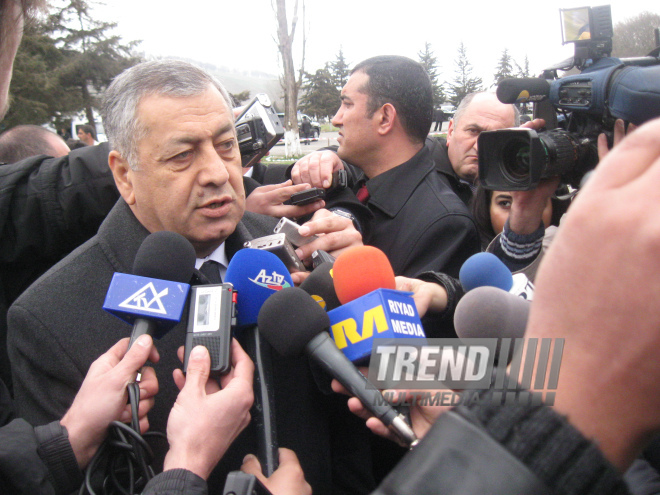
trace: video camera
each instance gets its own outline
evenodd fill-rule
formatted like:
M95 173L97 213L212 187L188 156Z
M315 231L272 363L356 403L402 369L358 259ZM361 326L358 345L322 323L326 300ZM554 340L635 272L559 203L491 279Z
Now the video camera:
M648 56L624 59L610 57L613 33L610 6L561 9L563 43L575 43L575 56L546 70L540 78L505 79L498 85L497 95L500 102L512 104L534 102L533 117L546 120L546 130L536 131L529 129L506 129L481 133L478 139L480 181L484 188L492 190L533 190L543 178L560 176L563 182L577 188L585 174L598 164L597 140L599 133L606 133L611 145L614 122L619 119L638 125L660 115L660 30L655 30L656 48ZM569 70L576 66L582 73L558 78L557 70Z
M253 166L284 136L284 129L274 109L268 96L263 93L259 93L251 100L243 111L236 119L236 129L238 142L242 160L242 167L247 168Z

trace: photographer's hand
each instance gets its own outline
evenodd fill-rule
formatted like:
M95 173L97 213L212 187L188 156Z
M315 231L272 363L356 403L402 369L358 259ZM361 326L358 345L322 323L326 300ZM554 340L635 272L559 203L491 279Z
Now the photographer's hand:
M623 472L637 456L647 440L660 429L660 334L660 305L655 303L660 295L660 219L652 213L660 206L660 139L660 118L640 127L614 148L602 162L574 200L539 269L526 334L527 338L564 338L565 342L554 409L567 417L586 437L594 440L609 460Z
M245 457L241 470L246 473L254 475L273 495L311 495L312 491L310 486L305 479L303 470L294 451L284 448L279 448L279 467L268 479L263 475L260 463L257 457L250 454Z
M614 126L613 147L620 143L626 135L634 131L638 127L633 124L629 124L627 130L625 127L625 122L621 119L617 119ZM603 160L610 150L608 144L606 135L602 133L599 134L597 143L599 160Z
M326 189L331 186L333 172L344 168L343 163L336 153L328 150L314 152L304 157L297 162L292 169L291 176L294 184L308 183L312 186Z
M411 292L420 318L425 316L427 312L435 312L439 313L445 310L447 306L448 298L447 292L441 284L400 276L395 277L396 286L396 290Z
M304 206L288 205L283 205L284 202L289 200L292 194L311 188L308 184L302 184L292 185L292 180L288 180L282 183L262 186L255 189L246 199L246 210L252 212L279 218L285 217L290 218L298 218L313 213L319 209L324 207L325 203L322 199L315 202Z
M232 339L231 349L232 363L232 370L220 378L223 388L220 390L216 381L209 378L211 360L207 348L197 345L191 352L186 378L180 369L174 370L174 378L180 392L168 418L167 435L170 447L164 462L164 470L180 468L190 470L205 480L232 442L250 421L250 408L253 402L253 392L252 388L254 365L235 339Z
M128 349L129 338L122 339L105 353L93 362L70 408L60 422L67 430L72 447L80 468L85 467L105 438L109 424L115 420L127 422L131 420L130 405L127 405L128 396L127 389L128 384L134 381L136 373L142 368L148 359L155 363L160 359L150 336L142 335L136 340L135 344ZM154 397L158 391L158 384L155 372L152 368L143 368L140 383L140 401L138 406L141 432L148 430L147 412L154 404Z
M302 236L318 235L318 239L297 248L296 252L301 260L306 260L311 259L312 253L316 250L324 250L336 258L342 252L351 247L362 245L362 236L358 230L354 226L353 221L345 217L333 213L325 209L321 209L316 212L310 221L307 222L300 227L299 232Z

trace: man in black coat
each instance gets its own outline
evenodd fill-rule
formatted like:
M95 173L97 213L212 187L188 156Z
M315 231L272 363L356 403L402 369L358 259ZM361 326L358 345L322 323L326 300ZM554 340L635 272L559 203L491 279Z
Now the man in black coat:
M380 248L388 257L396 274L414 278L425 271L442 271L456 277L463 262L480 249L476 228L465 205L455 193L448 178L438 170L426 140L431 124L433 110L431 84L421 65L405 57L381 56L365 60L354 68L341 96L342 104L332 121L339 131L337 152L325 151L315 154L332 163L331 171L344 167L346 162L353 166L354 190L374 216L369 234L363 242ZM310 181L298 165L291 170L294 183ZM310 162L314 156L298 162ZM312 179L311 185L319 186Z
M20 296L10 310L8 344L19 414L35 424L60 418L74 396L91 362L114 342L130 334L130 327L101 309L113 272L130 273L137 250L148 233L167 229L184 235L195 248L198 266L208 259L227 262L247 239L271 233L276 219L244 212L245 205L240 154L238 150L229 97L223 87L204 72L191 65L174 61L156 61L138 65L121 74L106 92L103 121L112 146L108 161L121 197L100 228L98 234L57 264ZM346 492L365 493L374 485L369 473L361 474L361 456L359 439L339 451L333 446L343 439L332 430L336 427L336 398L322 396L316 387L306 361L274 358L273 369L279 445L293 449L301 458L304 471L316 493ZM171 379L172 370L180 366L175 350L184 343L185 323L176 326L157 343L162 360L155 366L161 386L158 402L149 417L152 430L164 431L168 412L178 392ZM212 490L221 488L227 472L238 468L245 454L256 451L254 428L248 427L226 454L210 482ZM161 462L165 446L155 448ZM344 472L338 458L351 465Z

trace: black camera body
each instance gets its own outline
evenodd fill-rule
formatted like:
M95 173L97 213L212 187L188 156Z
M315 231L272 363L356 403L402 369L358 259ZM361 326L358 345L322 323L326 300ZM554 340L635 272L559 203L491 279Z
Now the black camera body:
M284 129L267 95L260 93L250 101L243 112L237 117L235 126L237 134L237 138L242 159L242 167L247 168L253 166L284 136Z
M576 54L569 67L554 67L545 71L543 78L518 79L505 79L498 85L497 96L504 103L534 103L534 118L544 118L549 130L507 129L481 133L478 139L480 183L488 190L527 190L535 188L541 179L560 176L563 182L578 188L585 173L594 168L598 163L597 140L599 134L606 133L611 144L614 121L620 119L638 125L660 115L660 59L656 49L650 56L627 59L612 58L608 56L611 49L611 16L609 16L610 29L606 28L610 6L562 10L564 37L568 31L574 39L568 41L576 43ZM586 32L576 26L576 11L585 11L586 29L597 27L595 38L577 39ZM557 78L557 70L567 70L575 66L583 70L580 74ZM568 27L566 17L572 19L573 25ZM602 37L609 35L609 40Z

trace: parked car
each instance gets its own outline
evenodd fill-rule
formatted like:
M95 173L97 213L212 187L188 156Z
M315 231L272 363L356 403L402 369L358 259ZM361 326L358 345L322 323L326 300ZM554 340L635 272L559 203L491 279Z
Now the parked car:
M320 135L321 129L321 125L314 119L306 114L298 113L298 122L299 136L301 139L304 138L302 131L302 121L303 117L307 117L309 119L312 128L311 133L311 139L318 139ZM277 113L283 126L286 128L286 125L284 119L285 113Z

